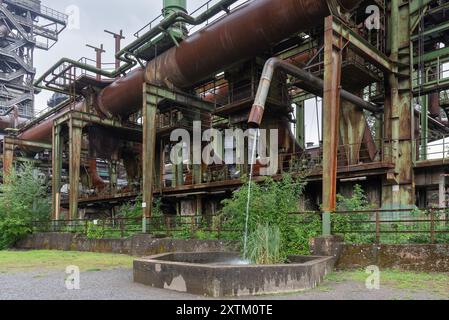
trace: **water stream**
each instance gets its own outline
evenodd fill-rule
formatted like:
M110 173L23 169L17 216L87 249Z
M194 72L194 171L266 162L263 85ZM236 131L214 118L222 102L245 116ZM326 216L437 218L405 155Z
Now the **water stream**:
M249 216L250 206L251 194L253 175L253 171L255 162L257 145L258 138L260 133L260 129L255 129L257 130L251 130L251 135L249 136L253 136L253 145L251 154L250 165L250 170L248 190L248 195L246 209L245 227L244 242L244 247L243 252L244 254L243 259L246 260L247 258L247 252L248 232Z

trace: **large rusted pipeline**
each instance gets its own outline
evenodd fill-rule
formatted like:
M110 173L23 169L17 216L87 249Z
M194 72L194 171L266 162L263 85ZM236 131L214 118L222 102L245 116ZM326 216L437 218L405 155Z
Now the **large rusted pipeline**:
M441 114L440 99L440 94L438 91L437 93L433 93L429 95L429 110L431 117L436 118L440 118Z
M184 40L178 47L174 47L149 62L146 70L138 69L117 80L101 91L98 97L98 104L101 111L107 116L120 116L125 117L138 111L142 105L142 93L144 77L150 82L163 85L186 88L232 64L260 54L269 49L272 45L281 41L291 35L319 24L329 12L326 0L255 0L249 2L225 17L208 26ZM70 109L67 108L53 116L22 133L19 138L26 140L50 143L53 123L54 119ZM344 9L349 10L356 6L361 0L337 0ZM74 109L81 110L85 102L79 102Z
M0 130L4 130L10 128L15 128L19 125L27 121L27 119L23 118L15 118L14 116L10 115L8 116L0 116Z
M60 112L56 113L42 122L31 127L17 136L20 139L30 141L48 143L52 143L52 134L53 124L54 120L71 110L71 106L67 106L67 107L61 110ZM81 111L85 105L85 101L83 100L75 105L73 109L77 111Z
M268 50L275 44L298 32L309 29L321 23L325 16L329 15L329 8L326 0L254 0L247 3L226 16L184 40L179 46L172 48L149 62L145 74L146 81L170 87L182 88L188 88L219 71L235 63L255 56ZM121 80L104 89L99 98L99 104L106 115L126 116L138 111L141 106L142 85L137 82L141 74L136 74L128 79ZM352 9L361 1L357 0L335 0L346 10Z

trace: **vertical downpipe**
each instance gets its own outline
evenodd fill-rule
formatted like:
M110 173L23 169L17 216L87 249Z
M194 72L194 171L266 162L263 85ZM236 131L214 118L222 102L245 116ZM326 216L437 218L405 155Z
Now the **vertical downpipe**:
M162 13L164 18L166 18L172 14L178 12L182 12L187 13L187 0L163 0L163 6ZM173 26L168 29L168 33L172 39L177 39L182 38L187 35L188 32L185 23L180 22L173 25Z

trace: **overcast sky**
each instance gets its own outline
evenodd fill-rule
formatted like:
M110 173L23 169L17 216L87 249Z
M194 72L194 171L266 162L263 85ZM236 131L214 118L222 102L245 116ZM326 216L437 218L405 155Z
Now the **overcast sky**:
M156 17L161 13L162 5L162 0L127 0L123 1L115 0L43 0L42 4L46 6L62 12L72 13L74 8L79 8L79 28L69 28L63 31L57 44L49 51L36 50L35 55L35 65L38 76L44 72L58 60L63 57L73 58L77 60L82 57L96 58L94 50L85 46L87 44L98 46L103 43L107 52L103 56L103 62L114 62L114 40L112 36L103 32L106 29L117 33L122 28L126 37L123 43L123 46L135 39L133 34L138 30ZM36 109L38 110L46 107L46 102L51 93L43 92L36 97ZM197 8L205 2L204 0L188 0L189 13Z
M82 57L95 58L94 50L85 46L87 44L98 46L103 43L106 51L103 57L103 62L114 62L114 40L112 36L104 32L105 29L116 32L122 29L126 38L123 42L122 47L135 39L134 33L161 13L162 5L162 0L127 0L123 1L115 0L43 0L42 4L53 9L70 14L74 13L73 8L79 10L79 28L75 25L63 31L57 44L49 51L35 50L35 65L38 76L47 70L62 57L72 58L77 60ZM314 99L306 104L306 142L313 142L318 143L317 117ZM44 109L48 100L52 93L44 91L36 96L36 110ZM191 12L203 4L206 0L188 0L188 11ZM321 103L318 108L319 116L321 120ZM76 17L70 21L76 22Z

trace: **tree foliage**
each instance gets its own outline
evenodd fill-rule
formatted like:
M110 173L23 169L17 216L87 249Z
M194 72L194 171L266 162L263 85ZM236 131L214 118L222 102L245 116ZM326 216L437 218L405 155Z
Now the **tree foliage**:
M45 177L39 176L32 163L24 163L17 171L13 169L8 176L4 176L4 184L0 184L0 249L8 247L12 245L26 235L31 232L30 225L31 221L46 220L50 218L51 207L50 200L47 194L48 186Z
M300 225L293 222L294 216L291 215L292 212L297 212L299 208L299 200L305 186L304 181L289 174L284 174L281 180L276 181L271 178L267 178L261 183L257 183L251 182L251 190L249 210L248 231L249 238L256 237L252 235L262 226L266 230L270 228L279 228L279 254L280 260L286 260L289 255L303 253L304 248L300 246L304 243L296 229ZM222 202L223 208L221 209L226 228L245 231L246 211L250 183L246 182L240 189L234 192L232 198L223 200ZM239 240L243 242L244 235L234 234L230 236L235 240Z

